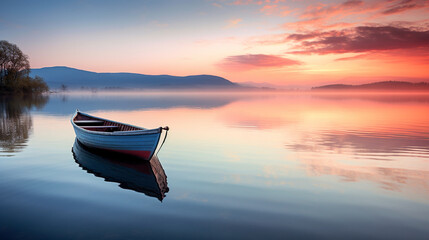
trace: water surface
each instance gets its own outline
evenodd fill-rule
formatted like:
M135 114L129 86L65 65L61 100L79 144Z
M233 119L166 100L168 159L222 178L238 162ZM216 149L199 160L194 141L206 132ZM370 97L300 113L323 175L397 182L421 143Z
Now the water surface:
M341 95L290 93L285 94L153 93L67 93L34 98L0 98L0 235L5 239L137 239L150 238L193 239L246 238L250 239L325 238L425 239L429 234L429 114L429 98L427 94L387 94ZM98 116L149 128L168 125L171 129L167 140L156 161L139 165L126 160L77 148L70 118L76 108Z

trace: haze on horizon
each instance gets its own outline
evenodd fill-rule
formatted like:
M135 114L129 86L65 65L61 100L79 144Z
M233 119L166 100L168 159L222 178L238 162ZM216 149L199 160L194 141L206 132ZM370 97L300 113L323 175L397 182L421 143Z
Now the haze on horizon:
M358 0L324 1L248 0L126 1L77 1L14 1L6 3L8 11L2 11L0 18L0 38L16 44L29 56L32 68L55 66L65 66L97 72L128 72L157 75L164 74L184 76L188 75L209 74L223 77L234 82L255 82L279 85L304 87L338 83L355 84L389 80L429 81L429 0L380 0L368 1Z

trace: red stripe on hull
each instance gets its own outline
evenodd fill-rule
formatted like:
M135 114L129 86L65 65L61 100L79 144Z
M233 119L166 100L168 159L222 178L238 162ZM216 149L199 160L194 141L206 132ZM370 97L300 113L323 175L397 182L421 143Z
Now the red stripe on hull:
M111 151L114 151L119 153L124 154L135 156L141 158L143 158L145 160L150 160L149 158L151 157L152 153L151 151L145 151L127 150L121 150L111 149Z

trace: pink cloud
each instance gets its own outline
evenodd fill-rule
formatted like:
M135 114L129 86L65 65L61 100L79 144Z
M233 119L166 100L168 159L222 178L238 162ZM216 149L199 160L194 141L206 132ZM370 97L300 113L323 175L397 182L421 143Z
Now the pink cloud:
M318 32L314 32L303 34L291 34L287 39L299 42L297 47L301 49L293 52L294 53L309 54L313 53L318 54L358 53L361 52L380 51L402 49L412 49L418 48L428 52L429 48L429 30L424 31L414 30L411 28L403 28L391 26L361 26L354 28L340 31Z
M340 3L318 4L310 5L298 15L299 21L287 23L283 25L283 28L300 30L301 31L305 29L318 29L323 28L336 29L347 25L350 26L355 25L354 21L358 20L362 22L362 18L367 18L379 10L383 5L381 1L376 1L366 2L359 0L351 0Z
M227 25L226 28L230 28L235 27L241 22L242 22L242 19L238 18L237 19L233 19L229 20Z
M218 65L221 68L227 71L244 71L259 68L284 67L285 66L299 65L302 64L301 62L287 58L281 57L276 55L254 54L248 54L244 55L229 56L223 59Z
M290 10L288 6L282 6L275 4L271 5L264 5L259 11L267 15L274 15L285 16L291 13L294 10Z
M307 9L300 17L306 19L310 18L314 18L330 16L340 13L344 13L345 11L359 7L364 4L364 2L359 0L351 0L338 4L324 5L320 4L314 5L310 5Z
M299 21L286 23L282 26L288 29L297 29L297 30L322 28L336 28L338 23L353 25L354 24L361 24L365 21L374 20L378 18L383 18L387 15L395 15L404 14L409 11L420 9L425 9L429 10L429 1L425 0L377 0L373 1L351 0L340 3L323 4L319 3L307 6L306 8L301 10L301 12L298 16ZM346 18L349 23L345 22Z
M330 35L334 32L328 32L312 31L314 32L305 33L301 33L291 34L285 39L287 40L302 41L310 39L319 38L328 35Z
M424 0L402 0L400 1L394 2L383 11L382 14L388 15L395 14L403 12L410 10L418 9L426 7L429 5L428 1Z
M263 6L260 10L262 12L266 14L271 14L273 11L274 10L279 6L276 5L267 5Z
M230 1L226 0L228 1L221 1L226 5L240 6L253 5L258 5L262 7L258 10L261 12L267 15L274 15L285 16L292 12L293 11L289 9L288 3L286 6L286 0L236 0Z
M251 0L236 0L231 4L236 5L246 5L251 4L255 1Z
M342 57L334 60L336 61L340 61L363 60L374 60L382 62L384 64L408 64L414 66L419 66L417 65L426 66L429 64L429 58L427 57L429 53L429 49L418 48L394 49L387 51L372 51L356 54L358 55L347 57Z

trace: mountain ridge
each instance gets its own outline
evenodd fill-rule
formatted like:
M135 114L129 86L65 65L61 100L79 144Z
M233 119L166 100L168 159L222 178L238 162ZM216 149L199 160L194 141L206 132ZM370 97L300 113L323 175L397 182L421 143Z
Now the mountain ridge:
M205 88L240 88L240 85L218 76L205 74L185 76L159 75L152 75L123 72L106 72L100 73L63 66L56 66L52 67L36 68L30 70L30 76L39 76L43 78L50 88L57 89L64 85L71 89L82 88L147 88L151 89L156 88L198 88L196 89Z
M374 91L378 90L385 91L425 91L429 90L429 82L420 82L416 83L403 81L379 81L381 82L376 82L364 84L357 85L341 84L333 84L314 87L310 90L322 91L320 90L335 90L335 91L339 90L343 91L356 90L370 90Z

